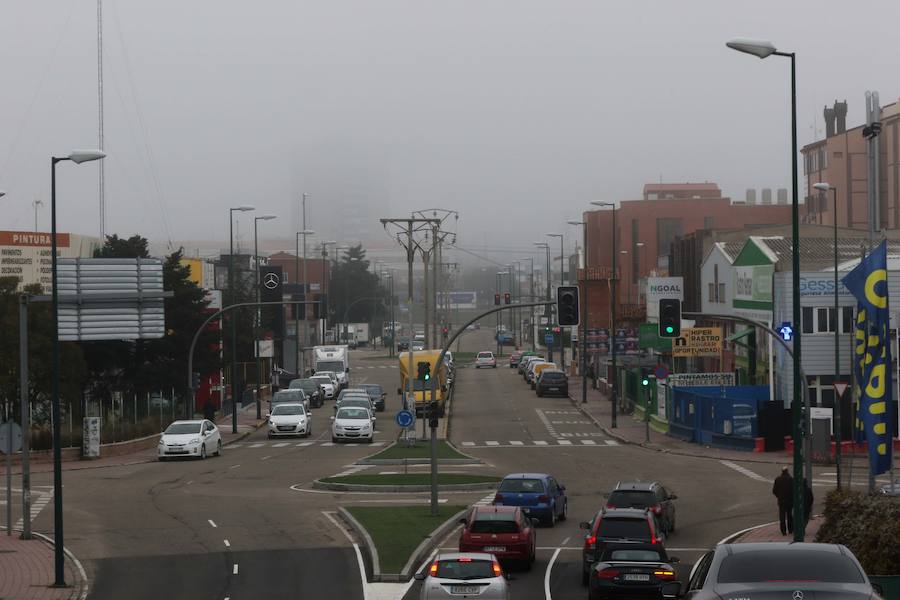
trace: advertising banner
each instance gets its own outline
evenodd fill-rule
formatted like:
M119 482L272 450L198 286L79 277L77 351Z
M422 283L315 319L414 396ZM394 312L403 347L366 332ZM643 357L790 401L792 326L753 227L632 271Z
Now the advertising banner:
M664 299L674 299L683 300L683 277L649 277L647 281L646 308L647 318L658 319L658 308L659 300Z
M702 373L673 373L668 376L667 383L672 387L716 386L735 386L735 374L732 372L704 372Z
M688 357L717 356L721 353L723 340L721 327L695 327L683 329L681 337L675 338L672 345L672 357Z
M39 283L47 295L51 292L52 279L51 268L51 233L37 232L0 231L0 276L19 278L19 290L28 285ZM57 233L58 258L88 258L92 256L94 249L99 247L99 239L65 233Z
M100 456L100 441L101 422L100 417L84 417L83 422L83 457L88 458L95 458Z

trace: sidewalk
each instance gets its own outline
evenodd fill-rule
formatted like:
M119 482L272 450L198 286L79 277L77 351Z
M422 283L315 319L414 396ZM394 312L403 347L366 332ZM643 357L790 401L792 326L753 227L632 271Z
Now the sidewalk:
M649 443L647 439L648 424L627 414L617 414L617 428L611 428L611 403L609 397L590 387L592 382L588 379L587 404L582 404L582 381L580 375L569 378L569 396L574 406L591 419L608 435L623 443L638 445L657 451L688 456L710 458L720 460L735 460L776 464L788 464L792 460L785 451L761 453L716 448L685 441L672 437L649 428Z
M4 600L79 600L87 597L88 583L80 566L76 564L72 557L67 555L65 565L65 580L69 587L61 588L50 587L54 581L54 551L51 543L36 536L31 540L21 540L15 530L12 536L7 536L5 529L0 532L0 597Z
M773 542L789 542L794 540L792 534L784 535L781 534L779 525L776 521L752 529L741 534L734 539L732 543ZM824 521L823 515L815 515L809 521L806 528L804 542L813 542L818 531Z

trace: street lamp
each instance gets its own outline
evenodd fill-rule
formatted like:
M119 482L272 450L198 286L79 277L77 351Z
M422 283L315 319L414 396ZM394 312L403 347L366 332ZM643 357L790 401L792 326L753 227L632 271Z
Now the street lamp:
M772 55L790 58L791 67L790 85L791 89L791 130L792 188L792 288L793 320L795 331L793 342L792 434L794 438L793 468L794 488L793 492L794 516L794 541L801 542L805 539L805 523L803 515L803 457L801 447L801 412L804 404L801 371L801 345L800 268L798 175L796 73L796 55L792 52L779 52L771 41L748 39L734 39L726 43L729 48L756 56L762 59ZM807 472L808 476L811 482L811 473Z
M603 207L610 207L612 211L612 246L611 253L612 273L610 277L610 303L611 311L609 341L611 353L612 371L610 385L612 406L611 407L611 428L617 428L617 393L618 389L617 382L616 317L616 306L617 302L616 285L618 274L617 231L616 217L617 209L613 202L591 201L592 205Z
M550 266L550 248L548 243L544 242L535 242L534 245L545 250L546 256L546 299L549 302L551 298L551 283L552 285ZM544 315L547 319L548 326L550 322L551 307L548 304L544 310ZM553 355L553 351L552 344L547 346L548 361L552 361Z
M232 433L237 433L237 399L238 390L237 359L236 320L236 313L232 311L229 316L231 327L231 375L232 409ZM236 294L234 278L234 264L235 260L233 238L234 211L245 212L256 210L254 206L248 205L242 205L229 209L230 232L229 234L230 250L228 272L230 299L230 305L236 304Z
M496 320L497 324L495 330L495 336L497 343L497 357L501 356L502 348L500 340L500 329L502 321L499 310L496 314ZM501 290L502 286L502 276L509 274L509 270L505 271L498 271L496 274L496 292L499 298L502 294Z
M58 309L58 269L56 213L56 166L58 162L69 161L79 164L104 158L106 154L100 150L74 150L65 157L51 157L51 226L52 328L53 333L52 350L52 388L51 405L53 442L54 516L54 529L55 587L65 587L65 565L63 523L63 490L61 469L60 410L60 355Z
M560 242L560 285L564 284L565 271L564 264L564 239L563 234L557 233L547 233L545 236L559 238ZM565 372L565 353L563 327L559 323L559 315L557 315L557 326L559 330L559 338L560 359L561 369Z
M834 382L840 382L840 361L839 340L840 324L839 301L838 268L838 236L837 213L837 188L825 182L813 184L813 188L822 192L832 191L833 201L833 230L834 252L834 302L835 320L834 343ZM835 447L836 461L837 487L841 490L841 449L842 433L841 429L842 403L843 394L837 396L837 388L835 388L837 402L834 417L834 424L836 448Z
M305 376L305 365L302 349L307 341L306 330L307 305L305 304L294 306L295 322L295 372L301 377ZM308 235L314 235L315 231L304 228L301 232L296 232L295 239L295 274L294 278L295 284L299 282L300 247L299 238L303 235L303 273L302 292L304 302L308 300L307 293L307 278L308 266L306 260L306 239ZM303 326L304 324L303 346L300 342L301 337L300 328L300 318L301 310L303 315ZM305 199L308 194L303 194L304 208L304 222L305 220Z
M528 260L530 264L529 294L531 302L536 299L534 285L534 258L531 256L527 256L519 260ZM529 310L531 315L530 320L530 326L531 330L530 335L531 338L532 352L536 351L535 341L535 337L536 326L534 322L535 311L533 306Z
M257 420L261 420L261 405L260 396L261 392L260 369L261 371L258 334L261 323L261 307L257 304L256 311L256 318L254 330L254 340L256 368L256 416ZM278 217L273 214L266 214L258 217L254 217L254 254L255 274L256 302L260 303L259 274L258 229L258 222L261 220L272 220Z
M584 283L582 293L582 301L583 305L581 319L582 324L581 343L582 348L581 355L581 363L580 367L582 376L582 404L587 404L587 346L586 341L587 337L586 333L588 328L588 290L587 267L587 221L569 220L568 224L582 227L583 238L584 274Z

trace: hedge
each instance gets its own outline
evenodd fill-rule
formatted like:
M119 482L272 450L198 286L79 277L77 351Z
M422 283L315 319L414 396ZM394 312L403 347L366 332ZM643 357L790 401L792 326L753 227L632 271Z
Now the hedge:
M824 521L816 537L817 542L842 544L848 547L855 555L868 575L879 575L883 576L900 575L900 502L888 496L878 495L869 495L854 491L842 490L833 490L826 497L824 511Z

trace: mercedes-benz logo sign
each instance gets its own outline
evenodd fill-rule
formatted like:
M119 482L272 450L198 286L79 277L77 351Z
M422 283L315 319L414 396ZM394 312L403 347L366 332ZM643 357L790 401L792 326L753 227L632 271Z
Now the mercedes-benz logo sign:
M277 274L273 272L269 272L264 275L263 285L267 289L272 290L279 286L279 278Z
M792 596L792 600L803 600L804 596L803 592L799 590L797 590L793 592Z

